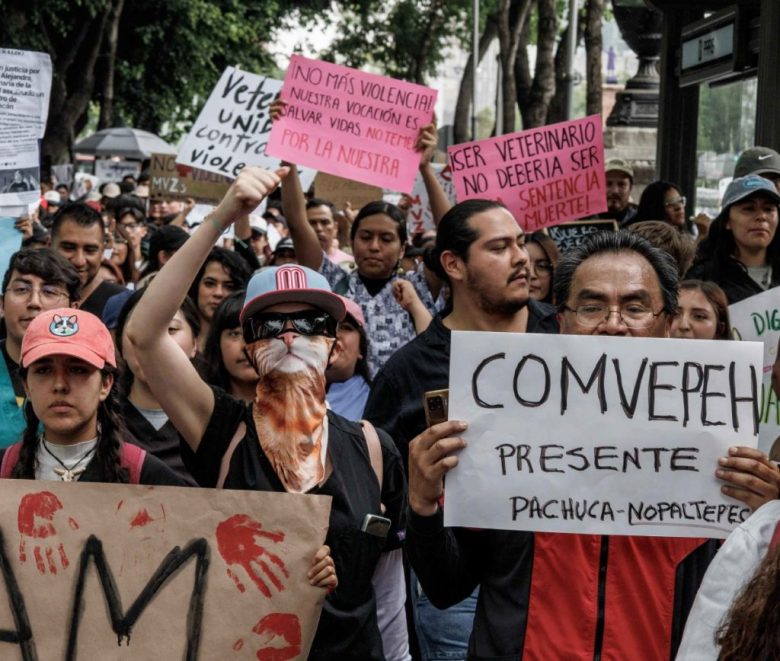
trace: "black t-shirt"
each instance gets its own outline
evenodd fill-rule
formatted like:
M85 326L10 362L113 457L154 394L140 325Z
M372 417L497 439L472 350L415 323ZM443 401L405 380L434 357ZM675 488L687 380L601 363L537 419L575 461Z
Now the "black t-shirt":
M125 291L125 287L113 282L104 281L100 283L96 289L89 295L89 297L80 303L79 308L102 318L103 309L108 299L117 294Z
M366 514L384 515L393 523L386 546L397 545L398 531L402 530L406 495L405 478L399 454L390 438L378 429L383 455L383 481L381 495L361 426L329 411L326 417L329 425L328 454L334 471L322 486L313 488L308 494L332 496L332 505L326 542L330 547L339 582L338 588L327 597L309 656L310 660L330 659L367 661L384 659L376 618L376 606L371 579L381 552L386 548L382 540L359 530ZM250 406L214 387L215 409L196 453L182 442L182 455L185 465L202 487L216 486L222 458L241 421L246 423L247 431L231 458L225 488L283 492L284 488L260 445ZM381 514L380 501L387 509Z

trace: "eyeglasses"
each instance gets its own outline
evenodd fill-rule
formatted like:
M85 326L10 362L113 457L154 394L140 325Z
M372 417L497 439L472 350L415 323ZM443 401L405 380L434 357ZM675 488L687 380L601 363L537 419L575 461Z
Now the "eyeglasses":
M639 303L629 303L619 308L616 308L601 304L586 304L571 308L564 305L562 309L575 313L577 322L582 326L592 328L608 321L613 312L618 314L620 321L627 326L633 328L645 328L651 325L656 317L663 313L663 309L657 312Z
M686 197L682 196L664 203L664 207L686 206Z
M263 314L255 315L245 320L243 326L244 341L248 344L258 340L276 337L282 333L288 320L294 331L307 336L322 335L336 338L337 322L333 317L323 311L305 310L299 312Z
M29 299L34 292L38 292L39 297L41 301L47 304L53 304L68 296L67 292L53 285L44 284L39 289L28 283L18 282L10 286L5 295L10 295L14 298L19 299Z
M553 266L551 262L547 260L540 260L536 261L532 261L531 265L534 270L544 273L552 273L553 269Z

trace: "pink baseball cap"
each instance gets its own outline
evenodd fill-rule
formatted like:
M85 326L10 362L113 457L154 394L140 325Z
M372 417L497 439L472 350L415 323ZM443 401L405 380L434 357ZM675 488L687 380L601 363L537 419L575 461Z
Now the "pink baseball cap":
M116 368L116 362L114 344L107 328L98 317L88 312L72 308L59 308L42 312L29 325L23 337L21 349L21 366L25 368L41 358L54 355L64 355L76 357L102 370L106 363Z
M365 328L365 318L361 307L353 300L340 295L346 309L346 314L354 318L361 328Z

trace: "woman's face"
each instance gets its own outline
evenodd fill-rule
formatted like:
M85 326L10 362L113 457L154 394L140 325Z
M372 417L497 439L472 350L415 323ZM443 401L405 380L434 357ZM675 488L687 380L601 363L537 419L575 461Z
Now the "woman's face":
M392 275L403 253L403 248L398 231L398 224L385 214L374 214L363 218L359 222L358 228L352 243L353 253L359 274L366 277L379 279L388 278Z
M113 383L113 378L102 374L98 369L81 359L64 355L55 355L42 358L29 367L25 383L26 392L36 415L43 425L45 437L51 442L67 444L93 439L97 434L97 411L100 403L107 398Z
M664 195L664 209L667 222L676 227L682 227L685 223L685 199L678 190L671 188Z
M348 316L344 321L340 322L337 331L337 344L339 351L336 357L328 369L336 371L343 377L350 378L354 373L358 360L364 357L360 350L360 333L358 325Z
M124 263L126 259L128 251L128 245L125 241L121 241L114 240L113 247L111 257L111 261L121 267Z
M220 348L223 364L231 380L243 383L252 383L257 381L258 375L246 356L244 339L241 327L237 327L223 330L220 336Z
M759 194L733 204L729 209L729 217L725 227L732 231L737 248L737 257L741 252L754 253L767 248L773 239L778 226L778 206L769 197Z
M207 264L198 287L198 296L197 307L202 318L208 321L212 319L214 312L223 299L235 291L236 287L231 275L222 264L216 261L212 261Z
M529 257L529 296L535 300L544 301L549 294L552 282L552 264L544 251L540 245L534 241L530 241L526 243L526 247Z
M718 316L715 309L704 294L698 289L684 289L679 292L678 303L678 314L672 319L671 336L675 338L700 339L715 339L718 328Z

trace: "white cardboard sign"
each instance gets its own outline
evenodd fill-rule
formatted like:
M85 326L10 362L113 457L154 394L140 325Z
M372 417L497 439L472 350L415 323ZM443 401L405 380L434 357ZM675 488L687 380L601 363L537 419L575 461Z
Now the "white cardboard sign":
M180 148L176 162L225 176L234 179L244 166L260 166L270 170L279 167L279 158L267 155L266 148L272 125L269 109L282 87L282 81L228 67L222 75ZM309 190L317 170L299 167L299 174L304 191Z
M780 288L774 288L729 306L729 313L733 334L737 339L755 341L763 343L763 375L761 387L759 438L759 447L767 453L780 433L780 404L771 386L772 367L777 356L777 348L780 337Z
M533 334L453 332L450 371L449 418L469 421L459 465L446 477L444 525L567 533L723 538L750 513L740 502L722 495L715 471L731 445L756 446L762 349L759 343L585 336L542 336Z

